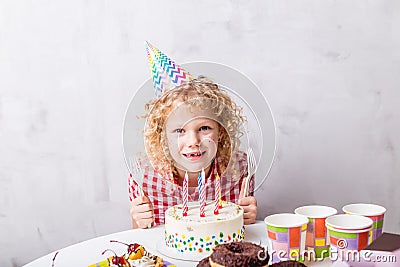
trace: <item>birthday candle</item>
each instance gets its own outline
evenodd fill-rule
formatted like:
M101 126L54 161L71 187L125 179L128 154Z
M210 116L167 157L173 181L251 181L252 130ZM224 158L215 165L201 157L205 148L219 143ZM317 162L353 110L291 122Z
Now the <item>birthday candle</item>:
M202 188L203 186L201 193L201 204L200 215L201 217L205 217L205 209L206 203L205 199L206 195L205 184L205 172L203 167L202 170L201 174L202 184Z
M222 204L221 189L221 184L220 177L217 172L216 177L218 181L219 186L218 195L218 202L217 200L219 207L220 210L222 208Z
M220 178L217 172L216 176L216 180L215 193L215 204L214 213L215 215L219 214L220 202L220 196L221 192L220 185Z
M201 198L203 190L202 182L202 178L200 173L199 171L198 178L198 182L199 194L200 210L200 217L205 217L204 210L204 206L202 204L202 196Z
M183 182L183 214L181 215L186 216L187 216L188 208L188 176L187 171L186 171Z

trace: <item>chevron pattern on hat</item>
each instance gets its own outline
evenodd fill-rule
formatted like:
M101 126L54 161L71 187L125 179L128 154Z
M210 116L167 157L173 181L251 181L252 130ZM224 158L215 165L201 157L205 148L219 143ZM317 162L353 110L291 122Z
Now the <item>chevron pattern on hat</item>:
M152 74L153 83L155 91L156 96L159 97L166 91L172 89L177 86L181 85L194 79L191 75L178 65L166 55L158 49L148 42L146 40L146 50Z

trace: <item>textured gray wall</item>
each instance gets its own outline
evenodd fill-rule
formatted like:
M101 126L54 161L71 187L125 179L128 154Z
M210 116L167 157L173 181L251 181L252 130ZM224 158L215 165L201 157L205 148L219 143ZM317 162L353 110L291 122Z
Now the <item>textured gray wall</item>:
M0 266L19 266L62 247L100 235L128 229L130 225L126 184L127 174L122 155L122 127L125 110L133 93L149 75L144 49L144 40L148 40L179 62L206 60L226 64L244 72L257 83L269 101L277 126L277 154L270 175L257 195L260 209L259 219L276 212L292 212L296 206L313 203L329 205L339 209L349 202L371 202L383 205L388 209L384 226L386 231L400 232L399 196L400 152L400 112L398 104L400 97L400 2L396 0L370 1L321 1L317 0L301 1L146 1L24 1L2 0L0 4L0 152Z

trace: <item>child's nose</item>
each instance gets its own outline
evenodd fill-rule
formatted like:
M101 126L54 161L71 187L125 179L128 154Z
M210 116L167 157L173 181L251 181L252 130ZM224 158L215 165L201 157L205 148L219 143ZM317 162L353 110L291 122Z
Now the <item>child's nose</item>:
M199 146L200 142L199 134L197 132L193 131L188 131L186 138L186 145L190 147L195 146Z

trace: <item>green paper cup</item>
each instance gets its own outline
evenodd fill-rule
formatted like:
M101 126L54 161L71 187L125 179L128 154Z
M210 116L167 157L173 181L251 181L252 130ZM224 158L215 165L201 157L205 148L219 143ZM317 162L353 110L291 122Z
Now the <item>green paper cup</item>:
M284 213L267 216L264 220L267 230L270 257L273 263L279 262L283 260L291 260L304 261L306 233L308 218L302 215L285 213Z
M325 225L325 219L333 215L337 214L337 210L331 207L324 206L318 205L311 205L307 206L303 206L295 209L294 213L308 217L308 222L306 234L306 243L305 248L308 252L308 259L322 258L329 257L329 249L330 249L328 236L327 233L327 229Z

